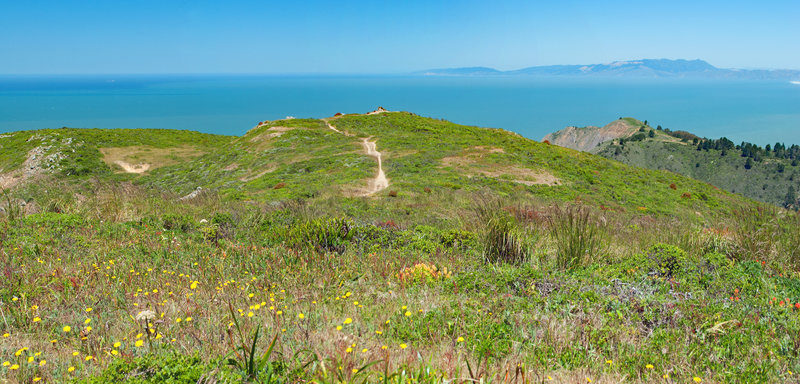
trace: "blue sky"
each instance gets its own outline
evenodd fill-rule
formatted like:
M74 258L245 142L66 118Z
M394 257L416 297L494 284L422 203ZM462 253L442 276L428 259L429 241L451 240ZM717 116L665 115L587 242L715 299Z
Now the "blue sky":
M138 73L398 73L439 67L488 66L500 69L515 69L534 65L599 63L636 58L702 58L719 67L800 69L800 1L683 1L572 1L568 0L490 1L284 1L136 1L0 0L0 74Z

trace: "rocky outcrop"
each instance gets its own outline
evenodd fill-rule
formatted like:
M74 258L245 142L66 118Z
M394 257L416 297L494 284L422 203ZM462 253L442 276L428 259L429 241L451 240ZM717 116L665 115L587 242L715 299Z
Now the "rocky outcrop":
M603 127L590 126L584 127L577 127L571 126L551 134L546 135L542 141L547 141L552 144L587 152L595 152L602 143L620 138L628 137L638 131L639 127L630 124L625 120L621 119L613 122Z

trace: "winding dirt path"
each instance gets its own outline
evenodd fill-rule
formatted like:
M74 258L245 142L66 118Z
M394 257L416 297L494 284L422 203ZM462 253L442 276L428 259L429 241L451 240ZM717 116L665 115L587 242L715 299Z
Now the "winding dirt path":
M366 154L375 158L378 163L378 172L375 178L368 182L368 190L365 195L371 195L389 187L389 183L382 168L382 154L376 150L376 141L371 141L367 138L363 138L362 144L366 150Z
M370 141L370 138L365 138L361 141L367 155L375 158L378 163L378 172L375 178L369 180L367 190L360 196L370 196L389 187L389 182L382 168L382 157L381 153L377 151L376 141ZM340 134L347 136L351 136L353 135L339 130L329 123L331 122L326 121L327 127L332 130Z

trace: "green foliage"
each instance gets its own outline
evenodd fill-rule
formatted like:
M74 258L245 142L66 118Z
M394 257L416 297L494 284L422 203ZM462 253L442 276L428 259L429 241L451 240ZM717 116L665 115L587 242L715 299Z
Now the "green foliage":
M670 278L681 276L687 272L688 257L685 251L675 246L666 244L655 244L646 253L647 265L651 273L661 277ZM718 258L711 254L711 262L719 262Z
M278 337L278 333L274 336L262 355L257 349L261 324L257 326L252 336L246 337L239 323L238 317L231 306L230 311L237 334L239 338L239 343L234 350L229 353L230 358L226 357L228 365L237 369L246 382L253 380L260 383L274 383L279 382L279 376L282 368L278 361L273 361L273 353Z
M194 220L191 216L185 215L168 214L163 216L162 221L162 225L163 229L170 231L180 231L185 233L193 229L195 225Z
M151 354L129 360L121 359L115 360L97 376L72 381L77 384L125 383L136 384L158 384L162 383L179 384L211 383L231 381L236 377L231 373L217 369L216 364L204 362L198 355L187 355L174 352L169 353Z
M339 135L317 120L271 122L200 160L159 169L131 185L109 177L47 178L9 192L9 198L62 211L0 219L0 301L3 311L1 360L21 365L18 371L0 366L0 380L28 383L41 376L43 382L232 382L409 383L546 381L573 382L577 380L651 382L668 374L673 382L761 382L792 381L800 350L790 335L800 334L800 319L791 305L800 300L800 215L783 210L760 210L750 201L668 172L641 170L591 155L532 142L503 131L469 127L403 113L344 117L334 123L356 136ZM357 138L373 136L388 158L384 166L399 196L354 197L343 192L374 174L374 161L363 156ZM505 166L547 171L560 180L558 185L530 185L487 174ZM214 186L194 200L176 201L175 192L194 189L202 181ZM485 249L493 248L513 262L485 263ZM148 309L156 314L152 325L130 320ZM272 125L294 128L276 137ZM227 189L245 201L225 197ZM555 268L543 261L555 254ZM16 356L19 345L31 348Z
M48 212L49 213L32 214L24 218L22 224L26 226L37 227L43 227L55 229L66 229L79 227L85 225L86 219L80 215L74 214L63 214Z
M597 154L604 157L617 160L629 165L657 170L666 170L712 184L721 189L740 194L753 199L777 205L785 204L787 188L795 185L792 173L786 171L795 158L776 157L759 163L757 159L762 150L734 145L731 141L724 138L713 140L696 138L697 144L693 146L661 139L657 136L653 139L638 141L628 140L623 151L619 146L608 143L601 146Z
M287 232L287 244L292 247L301 247L305 248L309 247L321 252L329 252L344 253L354 233L352 229L354 224L347 219L335 218L329 218L325 219L321 219L309 220L295 225Z
M0 138L0 168L7 172L18 169L28 159L35 161L39 168L50 171L54 171L63 175L77 177L90 175L110 178L112 174L111 168L103 162L99 148L143 146L159 148L167 148L190 145L202 151L206 151L221 147L232 140L231 137L198 133L200 132L157 129L82 129L62 128L15 132Z
M85 145L77 145L73 146L72 151L60 161L59 166L61 173L66 176L109 175L111 171L110 167L102 161L102 155L96 147L83 144Z
M503 196L524 196L552 200L569 201L579 196L589 205L604 205L634 210L644 206L651 214L670 215L691 212L710 213L726 202L739 199L708 185L667 173L632 168L591 155L532 141L503 130L465 126L403 112L395 112L366 116L348 115L330 121L340 130L353 136L336 133L321 120L297 119L269 122L211 153L189 162L158 168L139 178L136 182L184 195L200 186L212 190L217 189L224 200L290 201L296 199L326 198L357 195L374 175L376 162L362 151L361 138L373 137L383 155L383 167L400 204L416 200L424 193L433 206L443 206L455 190L463 194L477 194L486 191ZM651 186L676 182L687 186L692 194L703 193L709 199L688 203ZM556 186L532 183L539 175L551 175L559 180ZM389 195L374 196L381 200Z

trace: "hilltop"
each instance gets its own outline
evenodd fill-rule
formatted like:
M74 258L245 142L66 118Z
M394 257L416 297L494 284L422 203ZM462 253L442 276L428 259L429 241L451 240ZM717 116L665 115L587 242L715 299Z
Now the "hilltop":
M580 200L592 205L632 212L642 211L664 214L687 212L713 213L718 209L745 202L734 195L721 192L706 184L671 173L633 168L592 155L530 140L508 131L465 126L403 112L346 115L324 120L294 119L264 122L240 137L226 137L185 132L149 131L134 132L111 130L60 130L13 133L0 140L4 157L0 158L7 179L23 173L24 163L47 156L56 156L49 164L52 174L121 179L181 196L187 195L198 188L216 191L225 199L279 201L300 198L353 198L364 195L377 171L375 158L366 153L364 139L374 142L382 156L382 167L391 184L375 197L397 196L409 199L455 193L473 194L488 191L498 194L561 201ZM121 158L127 164L146 166L147 171L127 172L120 165ZM667 188L671 184L681 185L680 191Z
M751 70L718 68L705 61L697 59L693 60L645 59L637 60L618 61L602 64L566 65L536 66L516 70L502 71L486 67L437 69L419 72L419 74L431 76L548 76L571 77L600 77L663 78L696 78L719 79L774 80L800 80L800 71L787 69L773 70Z

